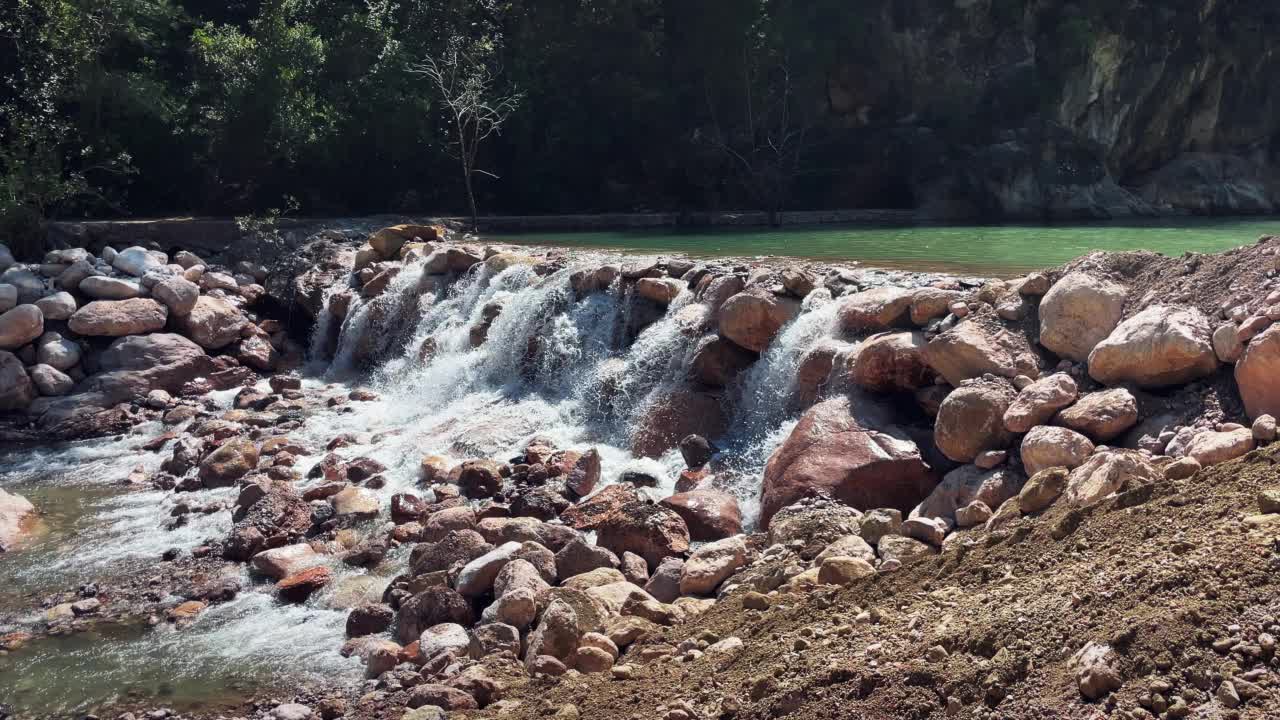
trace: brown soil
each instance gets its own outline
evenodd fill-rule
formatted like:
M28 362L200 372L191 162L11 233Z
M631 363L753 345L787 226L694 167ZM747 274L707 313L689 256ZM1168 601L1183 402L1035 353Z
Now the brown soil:
M996 532L971 531L950 542L943 556L840 589L829 586L810 591L780 592L767 612L746 611L737 597L726 598L701 617L649 642L675 645L686 639L741 637L746 648L728 668L716 669L708 659L636 661L641 646L633 646L620 660L636 667L633 680L613 680L607 675L525 680L509 689L503 715L490 709L473 715L488 717L664 718L676 707L697 718L1056 718L1151 717L1138 703L1156 681L1168 682L1163 698L1183 697L1194 717L1280 718L1280 660L1268 652L1255 656L1259 633L1275 633L1280 611L1280 514L1256 518L1258 490L1280 483L1280 445L1179 481L1138 488L1083 511L1056 507ZM1089 641L1110 643L1120 655L1124 686L1103 702L1088 702L1078 693L1068 662L1072 654ZM1233 711L1212 698L1223 678L1252 678L1252 685L1235 684L1251 697ZM945 659L929 661L925 652L937 645L948 650ZM1228 638L1240 640L1233 650L1213 643ZM947 714L948 699L962 704ZM858 622L865 609L875 620Z

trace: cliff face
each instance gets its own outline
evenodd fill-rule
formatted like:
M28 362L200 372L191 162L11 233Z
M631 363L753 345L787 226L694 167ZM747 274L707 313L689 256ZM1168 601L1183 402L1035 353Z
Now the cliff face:
M865 195L874 186L899 188L898 204L920 206L936 216L1017 219L1056 219L1125 216L1160 212L1227 213L1272 212L1280 199L1275 170L1280 62L1267 39L1280 27L1280 7L1241 0L1183 0L1172 2L1087 0L1077 3L1013 0L882 0L868 5L864 21L828 78L828 102L838 124L855 132L867 170L837 191Z

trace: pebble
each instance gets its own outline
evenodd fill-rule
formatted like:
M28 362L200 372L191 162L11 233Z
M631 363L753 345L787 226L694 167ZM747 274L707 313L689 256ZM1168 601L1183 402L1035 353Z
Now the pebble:
M275 720L309 720L312 712L310 707L296 703L289 703L278 706L273 710L272 715Z

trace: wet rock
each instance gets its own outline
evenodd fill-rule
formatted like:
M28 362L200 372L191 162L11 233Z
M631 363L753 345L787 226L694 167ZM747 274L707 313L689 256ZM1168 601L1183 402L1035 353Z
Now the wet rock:
M682 595L711 595L720 584L746 563L746 544L744 538L739 535L706 544L694 552L684 564L680 578L679 588Z
M323 558L317 554L309 544L300 543L275 548L258 553L251 560L251 567L254 571L278 581L297 574L308 568L315 567L323 562Z
M1274 325L1252 339L1235 367L1234 376L1247 412L1250 418L1256 418L1263 414L1280 415L1280 384L1274 380L1280 376L1280 325Z
M236 438L225 443L203 459L200 464L199 477L203 485L208 488L227 487L235 484L235 482L256 468L258 463L258 450L252 441L246 438Z
M1017 394L1013 387L1006 381L992 378L967 382L947 396L940 407L934 430L934 440L939 450L950 459L959 462L970 462L984 451L1005 449L1012 442L1012 436L1005 427L1004 416Z
M289 576L279 581L275 587L276 594L283 602L302 603L314 593L329 584L333 577L332 571L326 567L320 566L310 568Z
M718 322L721 334L741 347L757 353L763 352L784 325L796 317L800 311L800 303L792 298L779 297L761 288L751 288L729 298L719 309Z
M1056 282L1042 300L1039 308L1040 326L1040 343L1058 356L1084 362L1096 345L1111 334L1122 318L1127 291L1123 286L1082 272L1071 272Z
M691 540L696 542L722 539L742 532L742 519L737 499L725 492L714 490L693 490L688 492L676 494L661 501L661 505L675 511L685 522L689 530Z
M143 298L135 298L126 300L90 302L75 312L69 320L69 329L79 335L117 337L155 332L164 328L168 315L168 309L154 300Z
M36 387L24 367L22 362L12 353L5 351L0 351L0 411L7 410L24 410L30 405L37 395Z
M493 547L475 530L451 530L439 541L421 544L415 547L410 556L410 566L414 575L418 575L450 569L454 564L464 564L490 551Z
M346 637L357 637L381 633L390 628L395 616L395 612L390 606L383 603L374 603L360 606L352 610L348 615L346 623Z
M692 372L699 381L714 387L724 387L729 385L757 360L757 354L719 336L711 335L700 340L695 350L692 360Z
M471 498L484 498L491 497L499 491L502 485L501 466L496 462L489 460L471 460L463 463L457 471L457 485L465 496Z
M1211 344L1208 319L1198 309L1152 306L1124 321L1088 355L1089 376L1104 384L1133 383L1146 389L1181 384L1212 374L1218 368L1218 361Z
M849 374L852 382L869 390L883 392L913 391L934 384L935 373L925 360L924 351L928 343L923 332L905 332L880 333L867 338L853 356Z
M1023 439L1020 450L1023 463L1027 473L1033 475L1042 470L1053 467L1064 467L1071 470L1082 464L1094 452L1094 444L1085 436L1066 428L1046 426L1039 426L1032 429Z
M1224 432L1207 431L1198 434L1192 439L1186 450L1186 455L1195 459L1203 466L1215 465L1244 455L1255 448L1256 442L1250 429L1243 428Z
M848 397L842 396L818 404L806 412L783 444L771 455L764 472L761 515L761 522L766 528L775 513L812 492L828 492L846 504L862 508L888 507L911 508L933 489L938 481L915 444L895 428L872 429L855 415Z
M0 350L15 350L39 338L44 331L44 316L40 308L33 304L23 304L15 307L0 315Z
M913 296L912 292L904 289L892 287L883 287L852 294L842 299L838 312L838 321L843 330L854 333L877 332L908 325Z
M707 439L698 435L688 435L680 441L679 448L682 457L687 467L692 468L699 468L709 462L714 455L715 449Z
M1153 483L1162 479L1162 473L1138 452L1113 450L1095 453L1079 467L1071 471L1064 494L1065 499L1072 507L1083 507L1095 503L1111 494L1133 486Z
M638 296L651 300L664 307L670 304L684 289L684 284L671 278L641 278L636 282L635 289Z
M591 449L581 455L574 464L567 477L566 486L575 496L582 497L588 495L594 490L600 479L601 471L601 459L597 450Z
M683 519L672 510L643 502L631 502L619 508L617 512L606 517L597 529L598 544L618 554L629 551L645 559L650 566L657 566L664 557L683 554L689 550L689 531Z
M367 519L377 517L381 509L381 502L378 495L367 489L348 486L328 499L337 517L348 517L360 519Z
M670 391L653 400L639 419L632 434L631 447L633 454L644 457L657 458L676 446L680 440L692 434L708 437L717 437L727 428L728 419L723 408L720 395L688 387L680 387Z
M32 522L35 517L35 507L26 498L0 489L0 553L12 551L18 547L27 537L32 527Z
M1056 373L1034 382L1021 390L1005 412L1004 423L1007 430L1014 433L1024 433L1036 426L1047 423L1056 412L1071 405L1078 397L1077 384L1071 376L1064 373Z

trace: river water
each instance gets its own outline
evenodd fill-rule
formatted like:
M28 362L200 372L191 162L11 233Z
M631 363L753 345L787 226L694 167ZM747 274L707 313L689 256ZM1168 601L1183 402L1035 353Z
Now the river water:
M629 451L638 421L672 389L682 386L699 333L689 331L690 292L675 299L667 314L630 339L626 320L632 297L618 286L575 302L569 283L570 268L543 279L522 265L494 274L483 268L445 291L424 283L420 265L403 270L379 301L356 300L342 325L333 362L315 361L304 384L309 393L338 395L357 385L374 389L379 400L314 411L291 439L315 451L296 466L304 476L333 436L352 432L358 441L337 451L346 458L369 456L387 465L384 509L395 492L416 492L419 460L433 453L458 461L476 457L510 458L533 437L548 437L559 447L599 449L605 485L631 470L661 478L654 498L669 496L682 463L674 450L659 458L638 458ZM39 641L0 659L0 699L24 717L69 717L125 699L143 699L177 708L204 707L235 699L254 689L307 682L358 683L361 665L339 656L347 608L377 600L389 579L406 566L403 550L371 572L334 563L337 581L301 606L276 603L268 586L241 572L245 589L235 601L209 608L191 627L115 628ZM142 452L136 448L163 428L147 424L128 436L42 449L11 449L0 455L0 487L28 496L44 514L42 532L32 546L0 557L0 634L39 625L41 598L110 576L147 577L165 572L158 559L170 547L187 551L207 540L224 537L231 524L229 511L194 516L182 527L168 529L174 493L128 490L119 484L132 470L154 471L167 454ZM728 391L729 430L718 442L731 453L737 480L728 488L740 497L749 524L757 512L758 481L765 461L797 421L790 402L797 365L809 349L834 336L834 304L818 293L806 300L804 312L782 331L763 358ZM483 345L473 349L469 333L486 309L502 305ZM183 495L197 503L234 499L234 488ZM574 257L577 267L594 266L617 256L584 252ZM731 254L750 254L762 247L748 236ZM429 337L435 349L424 357L419 350ZM928 280L893 273L901 283ZM214 398L229 408L231 392ZM375 522L363 532L381 532Z

